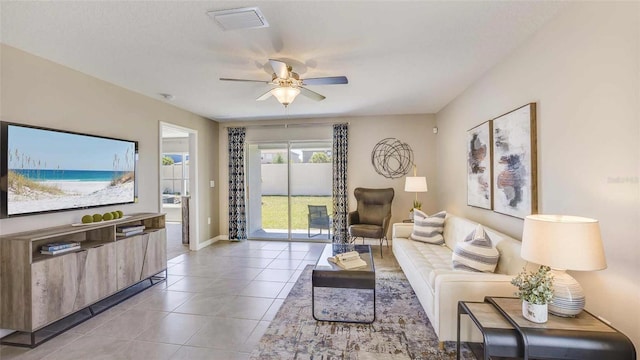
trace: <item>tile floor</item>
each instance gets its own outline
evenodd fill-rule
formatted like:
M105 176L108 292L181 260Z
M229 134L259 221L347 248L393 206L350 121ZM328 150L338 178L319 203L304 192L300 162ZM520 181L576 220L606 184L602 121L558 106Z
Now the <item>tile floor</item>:
M178 222L166 222L167 240L167 258L171 259L179 255L189 252L189 246L182 244L182 224Z
M0 347L0 359L44 359L49 360L66 359L247 359L273 318L305 266L316 262L323 249L323 243L301 243L266 241L227 242L221 241L197 252L190 252L169 260L168 279L62 334L34 349L5 346Z

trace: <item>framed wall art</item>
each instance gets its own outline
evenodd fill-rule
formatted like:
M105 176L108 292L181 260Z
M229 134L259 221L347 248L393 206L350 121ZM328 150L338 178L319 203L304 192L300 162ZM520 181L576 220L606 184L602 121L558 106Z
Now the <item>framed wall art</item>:
M491 162L492 145L492 121L487 121L467 131L467 205L491 210L493 201L492 192Z
M537 213L537 169L536 146L537 142L536 135L536 103L530 103L503 115L493 120L493 168L492 172L493 180L493 207L494 211L519 218L523 218L528 215Z

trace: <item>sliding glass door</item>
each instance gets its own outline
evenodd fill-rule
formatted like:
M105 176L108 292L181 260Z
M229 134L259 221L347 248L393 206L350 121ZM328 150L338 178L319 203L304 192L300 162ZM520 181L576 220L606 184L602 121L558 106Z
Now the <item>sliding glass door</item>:
M249 143L247 149L248 221L248 236L253 239L324 240L330 240L332 205L331 141L301 142Z
M332 204L332 171L331 154L332 144L328 142L294 142L290 143L291 152L299 155L299 162L291 162L289 172L291 215L291 238L301 240L325 240L330 239Z

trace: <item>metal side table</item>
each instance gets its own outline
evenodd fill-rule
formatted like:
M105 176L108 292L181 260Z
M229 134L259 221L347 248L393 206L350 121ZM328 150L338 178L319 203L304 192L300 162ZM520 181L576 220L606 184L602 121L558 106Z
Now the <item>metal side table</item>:
M460 360L461 330L461 315L468 315L481 332L483 336L483 360L489 360L492 356L505 357L522 357L524 352L523 343L517 331L492 304L488 303L458 301L457 324L457 360Z
M372 324L375 320L375 307L376 303L375 294L375 269L370 245L334 244L327 244L317 263L312 272L312 313L315 320L320 321L347 322ZM341 319L321 319L315 316L315 287L353 289L367 289L373 291L373 318L369 321L364 321ZM327 258L342 253L356 250L367 264L367 266L359 269L350 270L346 270L328 261Z
M546 359L599 360L603 359L612 360L636 360L636 352L633 343L623 334L585 310L573 318L567 318L550 315L547 323L539 324L528 321L522 315L521 302L518 298L486 297L485 301L493 305L518 332L523 342L524 348L523 358Z

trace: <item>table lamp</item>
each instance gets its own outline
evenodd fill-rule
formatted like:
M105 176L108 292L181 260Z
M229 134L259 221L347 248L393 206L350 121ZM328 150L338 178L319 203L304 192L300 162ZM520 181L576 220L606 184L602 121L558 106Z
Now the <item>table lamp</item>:
M405 182L405 189L404 187L405 192L415 192L414 208L420 208L418 200L418 192L427 192L428 190L427 186L426 177L419 177L416 175L417 171L415 164L413 167L414 177L406 177Z
M554 294L552 300L548 307L551 314L563 317L571 317L580 313L585 305L585 297L583 289L573 277L566 273L566 270L585 271L601 270L607 268L598 220L574 216L556 215L530 215L525 218L522 240L521 255L523 259L535 263L548 266L552 269Z

